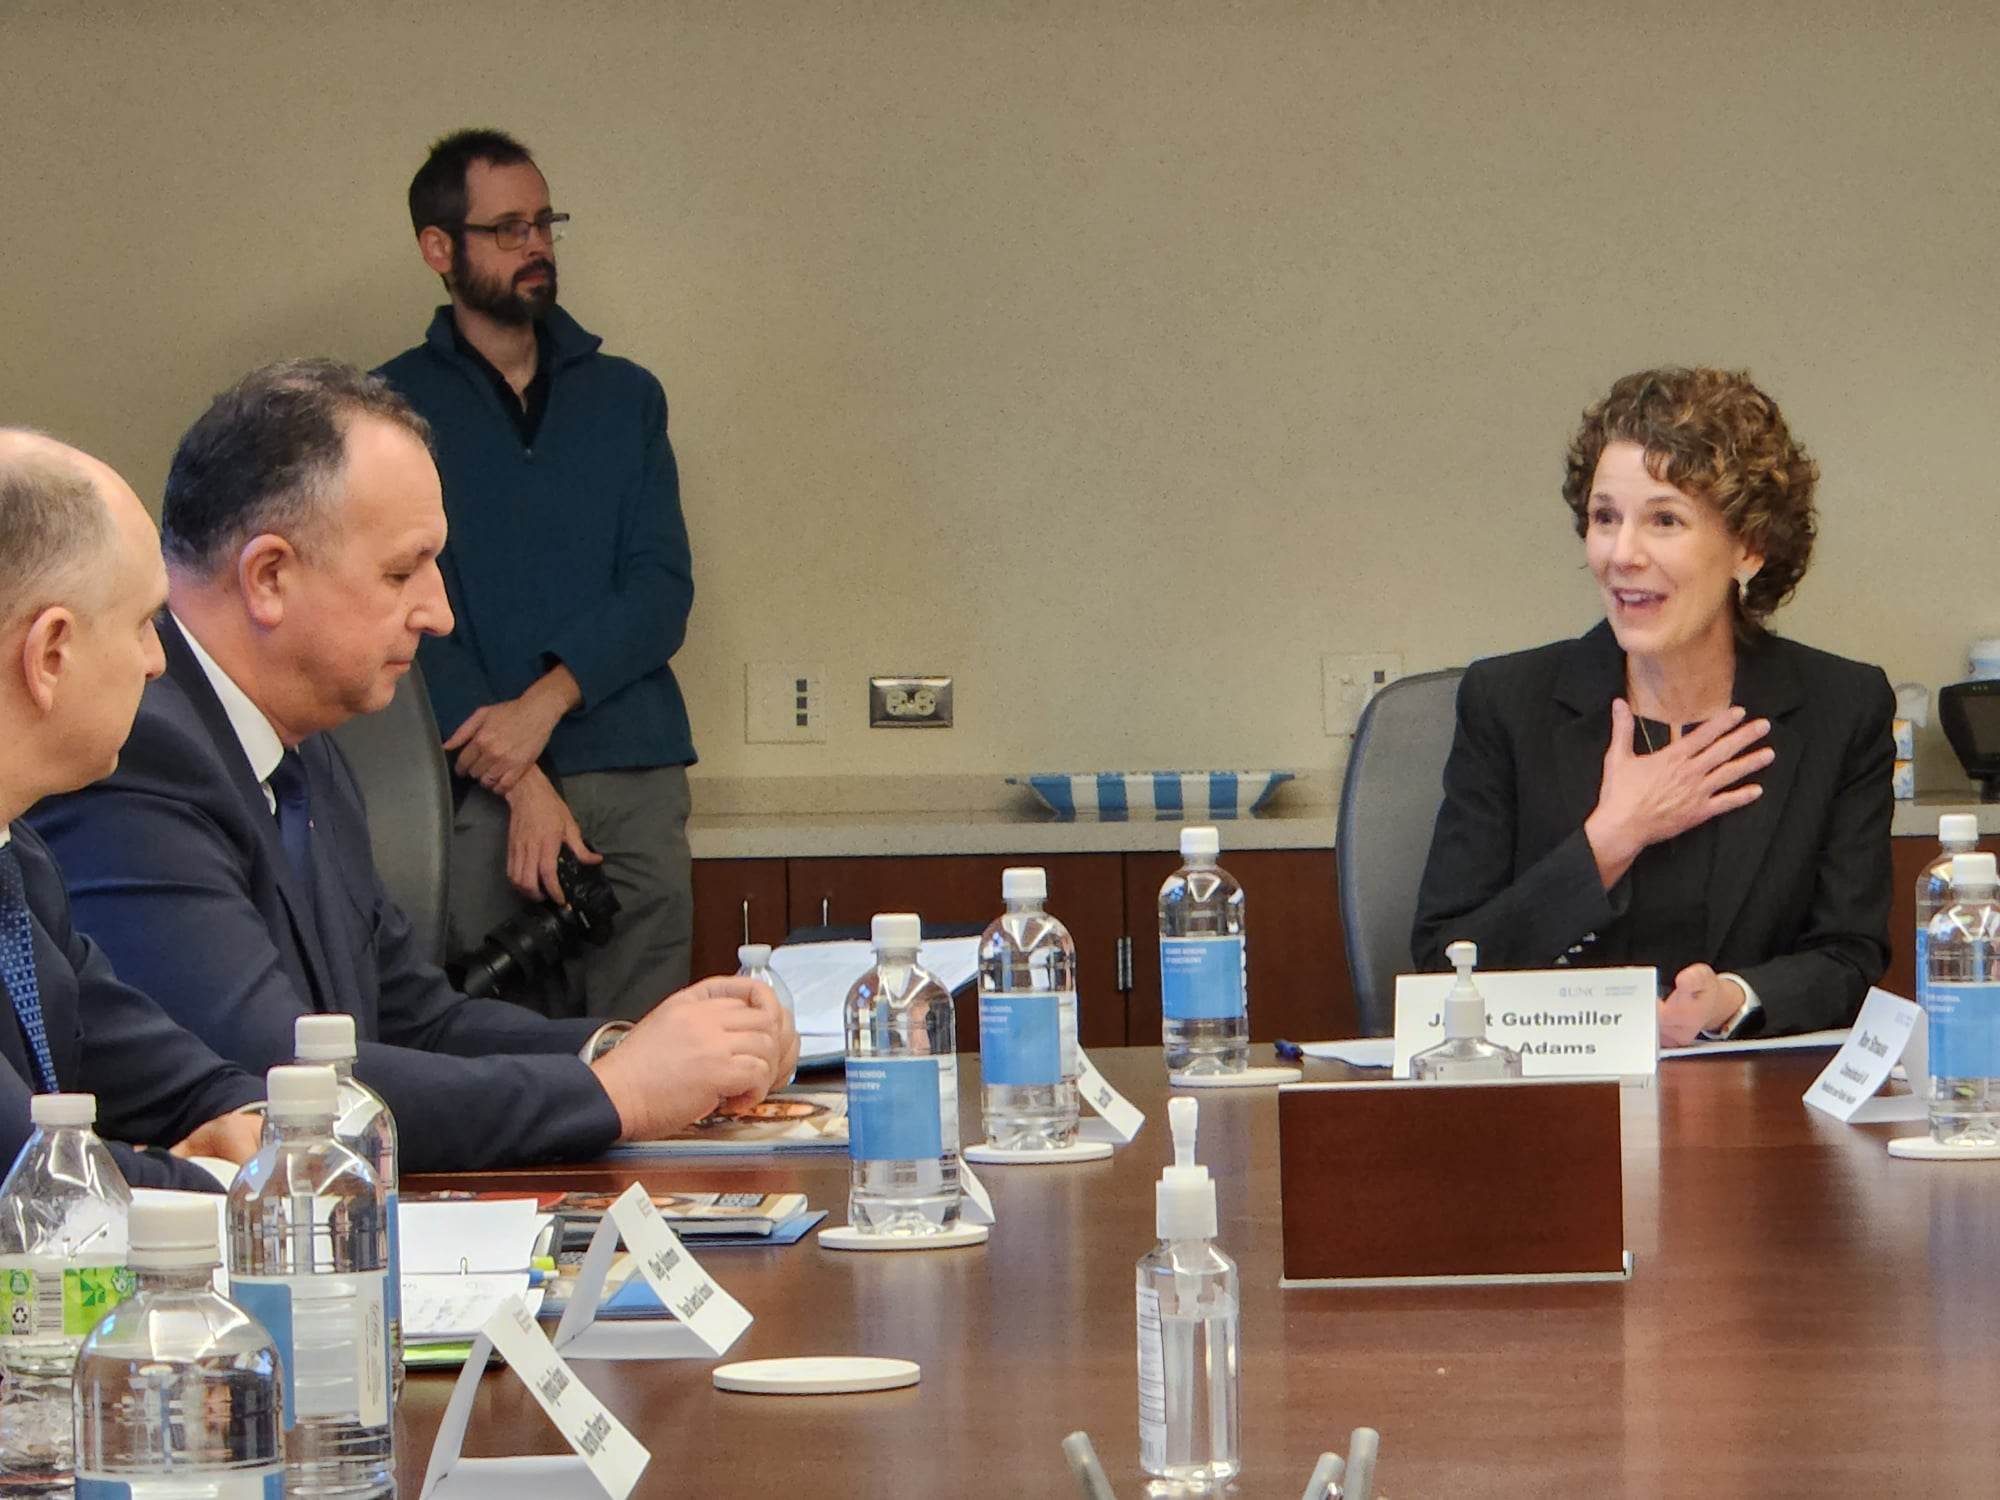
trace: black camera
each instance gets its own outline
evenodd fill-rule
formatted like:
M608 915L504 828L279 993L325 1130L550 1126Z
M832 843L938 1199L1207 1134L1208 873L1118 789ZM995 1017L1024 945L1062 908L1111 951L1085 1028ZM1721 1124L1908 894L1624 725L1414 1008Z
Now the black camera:
M465 960L460 988L466 995L532 1001L536 989L560 970L564 962L586 943L600 947L609 941L620 904L608 878L598 868L582 866L566 846L557 853L557 878L568 904L548 903L524 910L497 926Z

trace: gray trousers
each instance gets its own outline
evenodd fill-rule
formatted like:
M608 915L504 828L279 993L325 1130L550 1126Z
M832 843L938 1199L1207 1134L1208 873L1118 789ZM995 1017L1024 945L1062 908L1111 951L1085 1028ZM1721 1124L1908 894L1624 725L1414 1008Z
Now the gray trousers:
M620 902L610 943L601 948L586 944L568 962L560 979L526 999L549 1014L636 1020L689 979L692 920L691 858L686 829L691 800L684 766L582 773L563 777L558 785L589 847L604 857L601 866ZM477 947L489 931L528 905L506 878L509 809L503 799L475 785L461 803L455 822L449 881L448 949L455 959Z

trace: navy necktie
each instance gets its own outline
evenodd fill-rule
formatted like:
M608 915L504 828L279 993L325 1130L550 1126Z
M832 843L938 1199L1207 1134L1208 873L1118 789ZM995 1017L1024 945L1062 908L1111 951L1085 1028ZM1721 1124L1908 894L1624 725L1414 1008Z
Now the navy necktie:
M268 779L275 801L275 814L286 855L297 877L310 888L312 883L311 846L311 812L306 773L299 751L286 750Z
M38 979L34 961L32 928L22 875L14 845L0 846L0 982L4 982L29 1043L42 1092L57 1092L58 1085L40 1000Z

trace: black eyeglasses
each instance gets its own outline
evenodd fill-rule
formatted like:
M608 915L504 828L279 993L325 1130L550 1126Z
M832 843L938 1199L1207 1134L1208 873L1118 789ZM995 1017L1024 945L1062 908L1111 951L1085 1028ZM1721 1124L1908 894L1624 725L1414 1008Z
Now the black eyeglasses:
M539 233L551 244L563 238L571 216L566 213L545 212L531 220L515 217L488 224L480 224L461 221L460 229L492 234L497 248L504 250L516 250L527 244L532 234Z

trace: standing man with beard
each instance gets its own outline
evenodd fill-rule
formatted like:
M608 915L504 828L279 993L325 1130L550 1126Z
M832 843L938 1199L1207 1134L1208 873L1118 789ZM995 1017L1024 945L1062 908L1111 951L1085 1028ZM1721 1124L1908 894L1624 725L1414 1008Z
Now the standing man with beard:
M555 246L571 216L552 211L548 185L524 145L498 130L462 130L438 141L408 189L420 254L448 291L422 342L378 371L430 422L451 536L440 562L458 630L424 640L420 657L433 705L459 780L450 893L450 947L462 955L525 902L562 899L556 857L565 845L582 863L602 863L622 906L611 943L573 960L559 992L536 997L551 1012L634 1019L688 980L692 911L686 767L695 760L685 703L669 663L683 641L694 588L662 386L638 364L599 352L601 343L558 306Z

